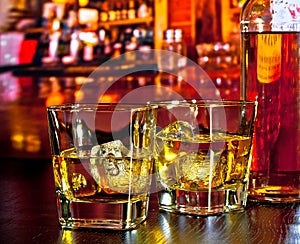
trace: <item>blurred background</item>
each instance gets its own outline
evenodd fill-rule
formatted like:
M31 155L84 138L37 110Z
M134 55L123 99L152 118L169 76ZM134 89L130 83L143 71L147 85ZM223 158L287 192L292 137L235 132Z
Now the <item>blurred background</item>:
M1 65L33 62L42 62L42 56L46 54L52 32L59 32L58 36L54 37L59 39L59 45L58 56L67 55L73 33L81 35L80 39L84 46L91 45L98 51L95 58L105 58L111 56L117 50L122 52L127 50L144 49L148 47L161 48L164 37L164 31L168 29L181 29L183 33L183 39L187 46L187 56L195 61L198 57L195 45L203 43L228 43L238 48L239 36L239 17L243 0L188 0L184 1L174 0L67 0L54 0L50 1L36 0L11 0L7 1L1 0L0 5L1 16L0 20L1 40ZM8 56L5 44L8 39L15 52L27 50L22 55L31 55L24 60L16 60ZM32 56L37 56L37 51L40 56L31 61ZM33 40L39 43L29 42Z
M90 84L90 90L81 91L82 84L88 82L100 84L105 83L113 84L98 101L104 102L116 102L136 88L151 85L156 86L153 97L167 99L175 93L185 98L199 98L199 92L211 98L217 97L235 99L239 98L240 77L239 56L239 18L243 1L233 0L76 0L54 0L50 1L36 0L0 0L0 115L1 131L0 142L1 146L0 157L50 157L45 110L47 106L83 100L90 96L89 92L93 92L94 87ZM152 48L174 51L189 58L201 67L208 75L199 75L193 67L189 67L184 59L168 62L163 68L170 71L173 75L167 72L154 72L156 66L162 65L163 60L153 56L150 51ZM119 56L123 53L120 67L105 67L105 61ZM88 77L100 64L102 68L99 74L99 79L91 81ZM131 73L140 65L149 65L149 71ZM116 83L114 75L119 72L127 72ZM209 89L211 80L217 89ZM159 87L169 88L169 93ZM131 51L139 51L138 55Z

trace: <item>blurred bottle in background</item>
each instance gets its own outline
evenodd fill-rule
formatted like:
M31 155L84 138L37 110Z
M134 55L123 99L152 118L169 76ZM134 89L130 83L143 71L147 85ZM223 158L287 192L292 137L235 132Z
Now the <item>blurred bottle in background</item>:
M181 29L168 29L166 30L165 30L163 35L164 39L162 43L162 48L161 46L162 51L160 55L158 55L158 66L159 70L166 71L177 71L185 66L187 61L186 57L186 46L183 37L183 33ZM167 51L169 52L164 52Z

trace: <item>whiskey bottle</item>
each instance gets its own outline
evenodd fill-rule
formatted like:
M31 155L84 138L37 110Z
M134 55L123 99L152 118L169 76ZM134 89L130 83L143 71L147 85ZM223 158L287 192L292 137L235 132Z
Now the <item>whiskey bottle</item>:
M299 78L300 42L300 0L250 0L243 6L241 18L241 41L242 45L241 66L241 99L258 100L258 111L254 130L252 163L251 168L249 195L250 199L257 201L278 202L292 202L300 200L300 115L300 82Z

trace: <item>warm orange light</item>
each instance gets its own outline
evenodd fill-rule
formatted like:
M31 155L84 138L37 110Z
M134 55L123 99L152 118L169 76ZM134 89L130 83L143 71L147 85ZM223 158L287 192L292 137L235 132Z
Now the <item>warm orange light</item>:
M30 134L26 135L21 132L14 134L11 136L11 140L13 148L19 151L23 151L24 150L31 153L39 152L41 148L41 140L39 136L35 134Z
M63 94L59 92L54 92L56 93L52 93L47 97L46 101L46 105L47 107L53 105L58 105L63 103L64 102L64 98Z
M82 7L86 6L89 2L89 0L79 0L78 2L80 7Z
M24 139L24 135L20 133L15 133L17 134L13 134L11 137L11 140L13 148L17 150L22 150L24 145L23 144Z
M55 19L52 24L52 30L54 31L58 31L60 28L60 21L57 19Z
M67 4L67 3L71 4L75 3L75 0L52 0L53 3L60 4Z
M41 140L38 135L30 134L28 135L27 135L25 139L26 139L25 149L27 152L36 153L34 152L39 152L41 148Z
M98 102L105 103L113 103L118 101L119 97L117 94L105 94L100 97Z

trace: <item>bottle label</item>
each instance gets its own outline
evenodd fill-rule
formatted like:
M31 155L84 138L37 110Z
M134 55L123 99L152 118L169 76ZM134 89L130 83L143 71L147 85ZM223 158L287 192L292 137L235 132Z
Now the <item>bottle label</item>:
M286 1L278 0L273 0L271 1L272 23L272 30L275 31L300 31L300 1L298 0L284 0Z
M259 34L257 42L257 77L259 82L264 83L271 83L279 79L281 75L281 61L282 55L281 50L282 36L279 34Z

